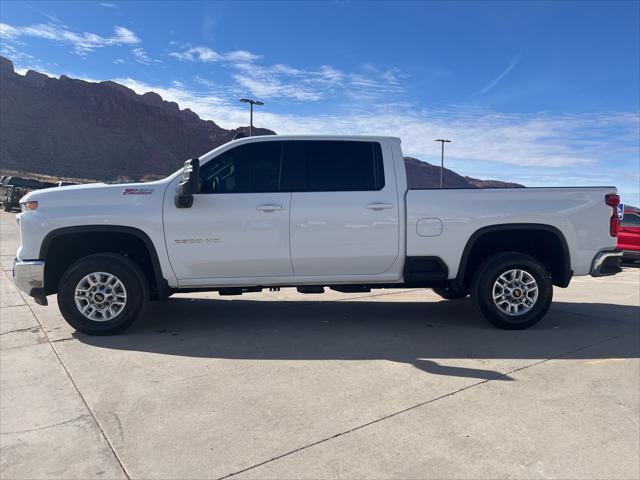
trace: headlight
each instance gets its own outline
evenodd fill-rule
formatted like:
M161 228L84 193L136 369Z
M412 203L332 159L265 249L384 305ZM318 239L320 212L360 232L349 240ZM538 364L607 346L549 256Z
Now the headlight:
M36 210L38 207L38 201L29 201L25 202L20 202L21 210L22 212L26 212L32 210Z

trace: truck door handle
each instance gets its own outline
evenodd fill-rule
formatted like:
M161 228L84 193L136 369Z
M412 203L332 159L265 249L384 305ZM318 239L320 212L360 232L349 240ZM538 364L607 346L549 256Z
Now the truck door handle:
M386 203L381 203L377 202L375 203L367 204L365 208L372 210L376 210L377 211L386 209L390 209L394 207L394 205Z
M257 211L270 212L284 210L284 206L283 205L271 204L265 204L257 207Z

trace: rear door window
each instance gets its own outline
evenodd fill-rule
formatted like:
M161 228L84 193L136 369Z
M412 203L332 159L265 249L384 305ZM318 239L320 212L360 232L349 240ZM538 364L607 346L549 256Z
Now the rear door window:
M376 142L352 141L321 141L294 140L283 142L283 167L281 189L285 191L306 191L311 192L334 191L372 191L381 190L384 186L384 176L381 146Z

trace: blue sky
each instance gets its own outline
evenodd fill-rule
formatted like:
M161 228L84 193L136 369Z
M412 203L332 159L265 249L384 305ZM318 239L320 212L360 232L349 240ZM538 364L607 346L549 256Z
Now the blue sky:
M404 152L430 162L439 162L439 146L432 139L448 137L446 165L468 176L519 181L531 186L616 184L627 203L640 204L640 1L579 2L263 2L4 2L0 6L1 53L11 59L20 73L30 68L55 76L65 75L94 81L114 79L141 93L152 90L227 128L247 123L247 111L236 99L248 95L266 102L256 113L256 124L284 133L382 134L402 137Z

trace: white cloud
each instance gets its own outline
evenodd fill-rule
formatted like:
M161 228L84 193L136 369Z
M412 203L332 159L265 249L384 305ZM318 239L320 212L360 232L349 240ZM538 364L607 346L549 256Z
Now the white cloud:
M168 55L182 61L199 61L207 63L214 62L249 62L259 59L259 56L248 51L242 50L233 51L225 53L219 53L207 47L201 46L191 47L181 51L171 52Z
M319 70L320 77L329 82L338 83L342 81L344 74L340 71L329 65L322 65Z
M359 72L343 72L330 65L322 65L316 69L302 69L279 63L267 65L257 62L262 56L243 50L221 53L208 47L185 44L181 50L169 52L169 56L182 61L210 63L218 62L235 71L231 76L235 82L238 91L267 99L284 98L297 101L315 101L340 95L346 98L370 101L404 93L403 88L400 84L401 72L396 67L381 71L371 64L364 65Z
M102 2L98 4L100 5L100 6L108 8L117 8L117 5L112 3Z
M381 77L389 83L392 84L398 84L399 80L398 75L399 77L400 72L398 68L391 68L382 73Z
M23 4L31 10L36 12L47 18L51 21L57 23L62 23L60 19L52 15L51 14L37 8L31 4L27 3Z
M20 50L14 46L10 44L6 43L0 43L0 54L6 57L10 57L14 63L18 62L23 63L27 62L33 65L39 62L34 56Z
M128 45L140 43L140 39L130 30L121 26L114 27L114 35L106 37L94 33L86 32L80 33L74 32L65 27L54 24L38 24L23 26L14 26L4 23L0 23L0 38L4 41L9 41L16 40L21 37L30 37L44 39L62 43L67 43L73 45L75 54L84 55L98 48L121 45Z
M390 101L391 97L401 95L404 91L398 80L399 70L393 69L381 72L370 66L365 66L362 73L344 72L329 65L322 65L317 69L305 70L282 64L263 65L253 62L236 62L229 66L237 72L231 76L242 90L263 99L284 98L297 101L318 101L328 98L334 98L343 97L347 99L374 101Z
M405 153L427 160L436 158L438 151L433 140L444 135L454 141L448 145L447 155L448 159L527 168L544 167L552 170L562 168L590 168L599 164L605 151L608 158L638 158L637 131L640 119L637 113L619 113L551 116L543 114L533 115L502 114L480 108L463 106L412 113L404 106L399 109L393 107L343 111L335 115L287 115L268 112L268 105L255 113L258 126L272 129L281 134L372 134L402 137ZM129 78L115 80L138 92L155 91L168 100L175 101L183 108L188 108L226 128L234 128L247 122L246 109L221 95L212 95L192 90L183 86L167 88L143 83Z
M197 60L205 62L212 62L220 60L220 55L216 52L206 47L195 47L184 51L178 52L170 52L169 56L173 57L179 60L186 61L195 61Z
M385 72L386 78L378 72L367 72L371 76L377 77L368 84L363 83L367 76L360 77L355 74L346 74L329 65L322 65L318 70L304 70L283 64L263 65L256 62L262 57L254 53L243 50L221 53L207 47L186 45L184 50L170 52L169 56L182 61L212 63L216 62L224 63L235 72L231 75L240 91L265 99L286 98L298 101L317 101L335 94L336 90L341 89L351 95L372 96L389 92L389 85L397 83L396 78L390 78L391 71ZM401 91L400 87L393 85L393 91Z
M281 64L270 67L264 67L247 63L239 63L232 66L238 71L231 76L243 90L263 99L278 98L288 98L300 101L316 101L322 98L322 92L311 84L307 75L305 73L305 79L300 78L304 72Z
M522 56L523 55L519 54L512 58L509 64L499 75L494 78L484 87L479 91L474 94L474 96L478 96L488 92L497 86L499 82L511 72L519 62Z
M131 50L132 55L134 56L137 62L146 65L151 65L155 63L160 63L160 60L154 59L148 56L147 52L141 47L136 47Z
M193 77L195 82L206 87L213 88L217 86L218 85L214 82L208 79L204 78L200 76Z
M345 88L345 92L348 97L361 101L365 100L369 101L373 101L377 99L389 99L402 94L403 89L394 77L392 81L389 81L389 75L381 74L370 71L366 74L360 73L352 73L347 75L347 84Z
M232 51L222 55L223 60L232 62L236 61L241 62L249 62L254 61L260 58L260 56L245 50L238 50L236 51Z

